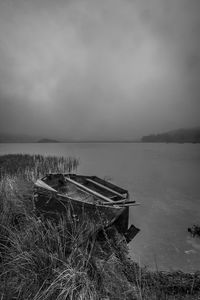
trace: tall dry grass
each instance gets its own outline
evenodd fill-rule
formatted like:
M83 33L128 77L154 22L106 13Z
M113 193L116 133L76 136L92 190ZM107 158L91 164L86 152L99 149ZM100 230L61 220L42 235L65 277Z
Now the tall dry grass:
M38 155L18 154L14 155L10 154L11 155L6 155L0 156L0 178L10 175L11 176L15 176L31 181L35 180L39 177L41 177L48 173L62 173L76 171L79 164L79 160L75 158L71 157L67 157L46 156Z

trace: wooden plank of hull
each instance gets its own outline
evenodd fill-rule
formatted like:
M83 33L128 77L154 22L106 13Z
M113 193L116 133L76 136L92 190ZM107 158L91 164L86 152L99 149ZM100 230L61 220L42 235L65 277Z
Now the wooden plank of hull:
M122 200L116 201L112 203L105 202L101 204L108 206L119 205L121 206L122 205L128 204L132 204L136 202L134 201L126 201L126 199Z
M49 185L47 184L43 181L39 179L35 182L35 186L40 188L44 188L45 189L53 192L57 192L57 190L56 190Z
M117 204L121 207L127 207L134 206L138 206L141 204L139 203L127 203L123 204Z
M35 206L38 211L45 214L64 214L68 215L70 211L70 213L74 218L82 220L89 220L93 222L99 226L108 226L116 220L123 211L125 209L119 207L115 208L111 207L106 207L102 205L96 205L89 203L71 199L66 196L60 195L56 197L54 196L49 200L48 196L46 197L42 194L41 197L39 192L38 196L35 200Z

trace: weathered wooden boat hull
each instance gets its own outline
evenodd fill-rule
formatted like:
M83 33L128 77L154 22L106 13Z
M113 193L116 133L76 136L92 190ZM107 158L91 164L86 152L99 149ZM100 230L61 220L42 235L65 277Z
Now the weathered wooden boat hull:
M128 231L129 215L129 207L121 204L127 203L129 196L128 191L125 190L113 184L95 176L83 176L71 174L49 174L40 180L40 184L35 184L34 198L34 202L36 213L46 219L51 219L58 220L62 214L68 220L81 223L88 221L91 225L91 231L95 231L104 228L108 227L113 224L115 225L118 231L126 236ZM71 189L74 185L78 191L73 194L73 197L69 196L70 192L75 192ZM92 197L92 200L87 201L87 197ZM64 194L64 188L68 193Z
M53 194L49 194L45 195L44 191L37 190L35 194L34 200L35 206L36 211L41 215L41 213L44 217L58 219L61 214L67 215L68 219L73 219L82 222L86 220L90 220L93 223L98 227L106 227L115 222L123 213L128 211L128 208L123 208L117 207L119 208L108 207L101 205L96 205L89 203L84 202L70 199L66 197L58 196ZM127 215L125 219L123 227L126 232L127 226Z

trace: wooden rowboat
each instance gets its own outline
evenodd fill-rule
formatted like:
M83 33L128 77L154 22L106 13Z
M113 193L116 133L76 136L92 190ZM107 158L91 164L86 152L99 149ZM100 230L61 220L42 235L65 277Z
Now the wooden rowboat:
M58 219L61 214L65 214L71 218L79 222L86 220L88 220L92 223L95 224L96 230L109 227L110 225L114 224L120 233L124 234L128 242L140 231L133 224L128 230L129 216L129 206L138 205L135 201L130 201L128 191L96 176L85 176L73 174L49 174L41 179L37 180L34 186L34 203L36 212L43 215L46 218Z

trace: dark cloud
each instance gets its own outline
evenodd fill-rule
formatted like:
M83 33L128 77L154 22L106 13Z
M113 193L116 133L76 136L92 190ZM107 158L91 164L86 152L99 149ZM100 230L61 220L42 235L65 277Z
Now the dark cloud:
M133 0L101 0L79 0L71 1L31 0L23 1L1 0L0 5L0 107L1 131L6 131L33 134L40 132L44 135L81 138L128 138L135 137L148 132L172 129L178 127L194 126L198 124L199 101L200 57L199 29L200 24L199 15L200 2L196 0Z

